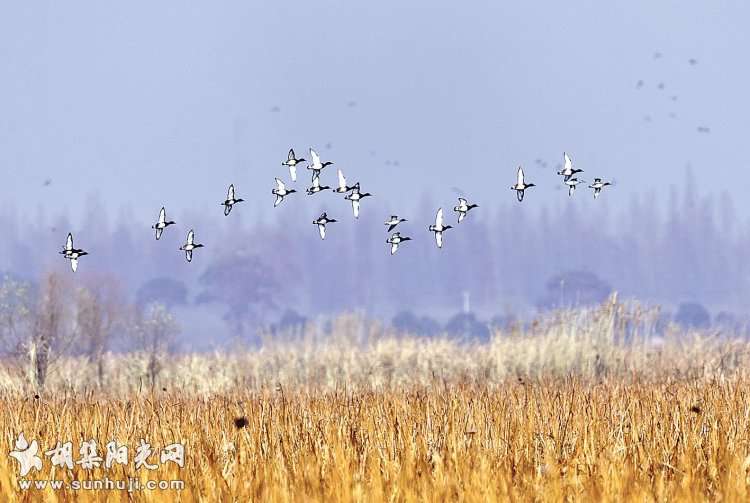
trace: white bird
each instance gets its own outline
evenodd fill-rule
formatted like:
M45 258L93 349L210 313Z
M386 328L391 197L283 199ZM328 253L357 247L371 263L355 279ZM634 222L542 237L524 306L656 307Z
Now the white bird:
M77 272L78 263L78 259L83 256L89 254L85 250L79 249L74 248L73 242L73 238L72 233L69 233L67 237L66 243L61 252L58 252L63 255L65 259L70 260L72 272Z
M338 187L331 189L335 192L340 193L345 193L354 190L355 186L348 186L345 178L341 170L342 169L338 169Z
M436 216L435 224L429 226L428 230L435 233L435 237L438 248L442 248L443 241L443 237L442 235L445 230L452 228L452 225L445 225L444 222L443 211L440 207Z
M152 227L155 231L156 240L159 240L164 230L168 226L176 223L173 221L166 221L165 207L162 207L159 214L158 220Z
M584 180L576 178L578 177L574 177L562 182L569 187L568 188L569 197L572 196L575 191L577 185L586 181Z
M235 189L233 184L230 184L227 195L227 199L222 203L221 203L224 207L224 215L228 216L231 211L234 204L245 201L242 199L235 199Z
M294 189L286 189L285 185L280 179L276 178L275 179L277 187L271 190L271 194L276 195L276 199L274 203L274 207L278 206L283 200L286 196L297 191Z
M574 174L584 171L580 169L574 169L572 165L572 161L568 154L564 152L564 166L562 170L557 172L558 175L564 176L564 181L567 182Z
M475 204L468 204L466 198L458 198L459 205L454 207L454 211L458 213L458 223L461 223L464 218L465 218L468 211L479 206Z
M297 159L293 149L290 149L288 155L288 160L281 164L289 167L291 179L294 182L296 182L296 166L301 162L307 160L303 158Z
M406 236L402 237L399 232L394 232L391 236L385 243L391 244L391 252L390 250L391 255L394 255L398 249L400 244L406 241L411 240L411 238Z
M326 234L326 224L336 222L338 221L334 219L328 218L326 212L323 212L320 217L312 222L314 224L318 226L320 236L324 241Z
M509 188L516 191L518 201L520 202L523 201L525 190L536 185L532 183L525 183L523 170L520 165L517 172L517 183Z
M612 182L604 181L600 178L595 178L593 183L588 187L593 189L594 199L597 199L602 190L605 186L612 185Z
M313 171L312 178L319 177L322 170L329 165L333 164L333 162L321 162L319 155L311 147L310 149L311 163L306 168Z
M354 188L353 188L351 193L345 196L345 200L346 199L351 201L354 217L358 219L359 215L360 205L361 198L372 196L370 193L361 193L358 185Z
M192 261L193 250L205 246L202 244L196 244L194 241L194 232L191 228L187 235L187 239L185 244L179 248L181 251L185 251L186 259L189 263Z
M319 175L314 175L312 181L312 186L307 189L307 195L312 195L317 193L325 189L330 189L330 186L320 186L320 179Z
M391 215L389 219L385 222L385 225L389 226L388 231L389 232L391 232L399 223L408 221L406 220L408 219L400 218L396 215Z

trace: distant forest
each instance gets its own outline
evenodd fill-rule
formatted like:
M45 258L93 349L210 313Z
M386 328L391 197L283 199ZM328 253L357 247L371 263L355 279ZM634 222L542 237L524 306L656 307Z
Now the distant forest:
M69 229L75 233L76 244L92 254L82 259L75 281L117 281L129 302L143 304L155 301L171 306L213 305L225 320L239 327L273 323L290 311L308 317L354 310L389 321L397 314L407 312L430 316L443 322L466 307L483 318L531 316L539 310L599 302L615 289L623 299L631 297L675 311L682 302L703 304L713 316L743 313L750 293L750 226L746 217L738 217L728 195L699 195L689 170L681 187L647 187L614 212L608 199L621 189L616 186L595 202L588 190L578 190L572 199L562 192L554 202L535 199L532 191L520 205L509 191L500 193L497 201L484 201L458 226L452 209L456 200L434 201L424 194L409 212L387 206L375 196L363 202L360 220L354 221L349 203L330 194L290 196L266 218L255 221L256 208L273 200L244 202L225 218L218 203L214 213L168 215L178 221L156 242L147 219L156 220L159 207L147 215L124 210L111 217L100 200L89 198L87 215L74 227L65 217L5 208L0 212L2 269L10 276L36 283L48 270L71 274L68 263L57 254ZM394 212L409 219L397 229L415 240L405 243L395 256L390 256L384 220ZM438 250L427 228L441 204L454 228L445 232L445 248ZM207 247L197 250L190 265L178 249L190 227ZM312 221L324 210L340 221L329 225L327 240L321 241ZM295 196L317 204L316 212L295 200Z

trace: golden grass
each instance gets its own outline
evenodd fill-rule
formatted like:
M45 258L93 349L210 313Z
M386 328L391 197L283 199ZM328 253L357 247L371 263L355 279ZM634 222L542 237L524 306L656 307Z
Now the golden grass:
M507 383L498 387L466 383L374 391L336 391L313 393L283 389L223 394L200 398L180 392L162 392L126 398L76 395L65 397L31 397L5 396L0 403L0 422L7 447L21 430L47 449L59 440L73 440L75 455L82 439L97 437L101 446L112 438L134 447L142 437L157 447L177 440L186 444L186 466L181 470L172 464L149 473L136 473L131 465L108 474L110 478L140 477L185 480L185 491L112 492L18 490L16 460L0 455L0 490L4 501L105 501L287 501L568 501L745 501L749 498L750 410L747 379L656 384L610 380L593 384L570 378ZM33 473L28 478L84 479L105 477L103 469L50 472L48 459L41 474ZM237 429L234 421L241 416L247 419L247 426Z
M112 470L55 469L45 456L42 472L32 472L27 479L85 480L182 479L184 491L91 491L19 489L18 462L0 453L0 501L530 501L747 501L750 497L750 378L744 370L750 365L750 346L746 340L708 332L683 333L669 328L663 337L654 338L651 321L641 308L618 304L613 300L599 309L558 314L523 328L497 333L486 343L461 343L445 338L426 340L401 335L353 315L336 318L329 332L312 325L294 337L266 342L261 350L239 349L227 353L174 355L160 359L161 374L153 387L146 382L146 354L107 355L105 383L96 385L96 366L82 357L59 358L43 391L30 387L23 361L5 361L0 373L0 425L7 454L21 431L44 451L63 441L72 441L75 460L82 441L96 438L102 458L108 440L129 446L129 465ZM134 450L143 437L157 450L174 442L185 443L187 464L181 469L170 463L152 472L133 469ZM238 417L248 424L236 427Z

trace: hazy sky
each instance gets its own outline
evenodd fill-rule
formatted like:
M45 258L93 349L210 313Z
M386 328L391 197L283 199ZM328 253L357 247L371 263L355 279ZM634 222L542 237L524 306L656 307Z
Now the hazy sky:
M253 207L271 211L273 176L289 174L280 165L291 145L303 156L311 145L369 190L400 208L400 199L427 191L435 202L452 206L457 186L482 205L491 205L494 198L514 198L509 189L518 163L527 167L527 177L541 186L524 201L532 206L563 195L553 170L567 150L589 179L597 175L616 179L618 187L607 195L615 206L625 204L633 191L683 181L684 168L689 161L702 191L730 191L740 211L750 210L744 190L750 182L747 103L750 2L742 1L697 1L435 2L369 2L329 1L188 3L184 2L4 2L0 7L0 156L2 205L34 204L53 214L67 210L76 218L89 195L98 191L111 216L124 206L146 222L154 219L162 203L175 210L217 208L230 181ZM331 168L323 181L333 186L335 172ZM546 171L534 163L538 157L550 164ZM700 125L711 128L709 134L696 132Z

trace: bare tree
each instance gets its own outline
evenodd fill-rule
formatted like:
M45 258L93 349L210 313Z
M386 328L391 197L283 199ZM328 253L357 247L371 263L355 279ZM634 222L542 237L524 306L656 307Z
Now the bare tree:
M134 313L135 319L133 325L135 339L140 349L145 353L147 360L146 372L151 387L154 387L162 368L162 362L166 355L170 345L179 332L179 326L172 315L163 304L152 303L146 312L136 309Z

